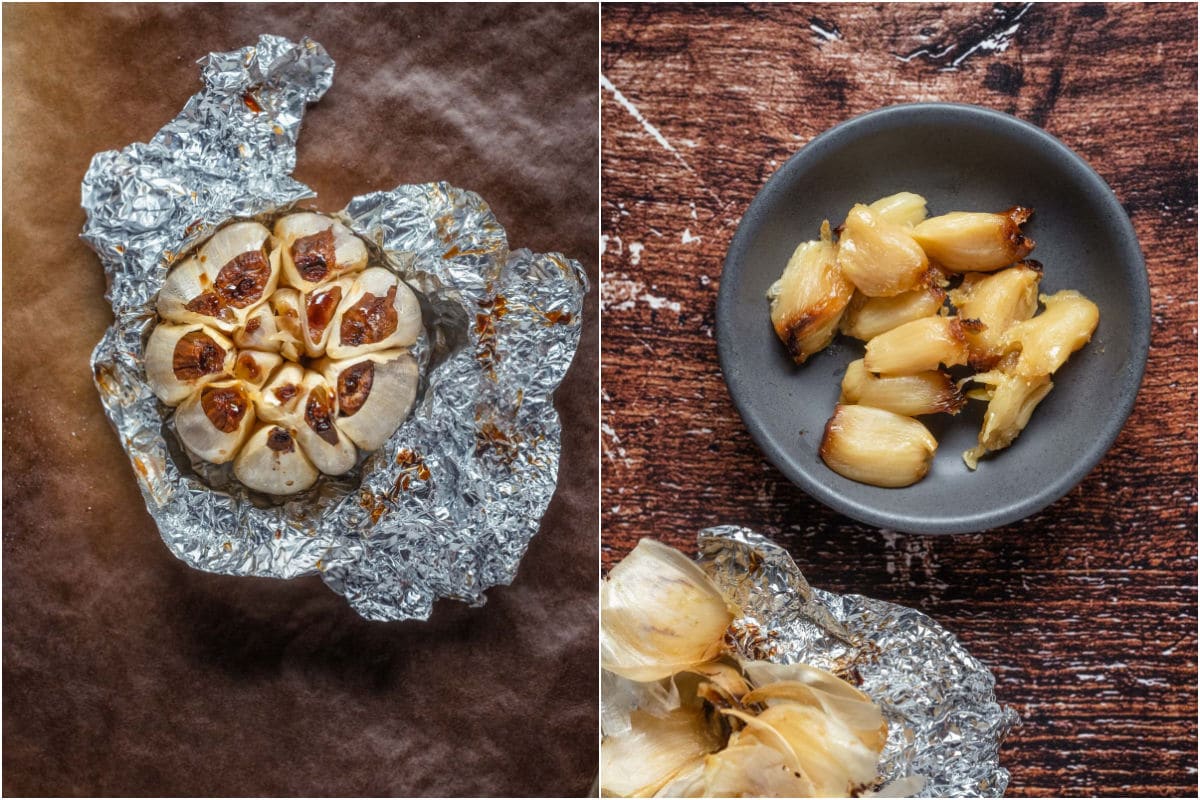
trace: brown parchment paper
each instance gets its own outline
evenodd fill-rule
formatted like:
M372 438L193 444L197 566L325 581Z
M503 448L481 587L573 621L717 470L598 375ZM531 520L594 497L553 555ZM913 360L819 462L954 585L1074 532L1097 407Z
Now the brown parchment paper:
M556 398L564 429L559 488L512 586L493 589L481 610L441 601L428 623L367 623L312 577L287 582L218 576L188 569L167 551L146 512L132 473L92 387L87 358L111 319L99 261L80 243L79 183L93 153L148 139L200 86L195 58L252 43L260 33L314 37L338 63L333 89L306 114L294 177L317 190L319 208L337 210L356 194L438 179L476 191L489 202L516 247L564 252L580 260L597 286L597 14L595 6L368 6L319 4L240 6L5 6L3 113L3 790L6 795L577 795L587 790L596 768L597 311L595 289L587 300L580 351Z

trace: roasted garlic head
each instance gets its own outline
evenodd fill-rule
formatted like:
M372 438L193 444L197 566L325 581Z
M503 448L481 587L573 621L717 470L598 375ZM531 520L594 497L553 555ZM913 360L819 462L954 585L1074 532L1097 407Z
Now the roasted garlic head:
M149 387L166 405L176 407L174 421L178 436L192 456L217 464L233 462L233 473L248 489L285 496L312 487L321 473L338 476L354 468L361 451L378 449L408 416L415 400L419 379L417 363L408 351L424 329L417 295L395 274L382 266L369 268L366 244L341 223L310 211L280 217L272 232L258 222L237 222L222 228L168 274L156 304L161 318L146 343L145 366Z

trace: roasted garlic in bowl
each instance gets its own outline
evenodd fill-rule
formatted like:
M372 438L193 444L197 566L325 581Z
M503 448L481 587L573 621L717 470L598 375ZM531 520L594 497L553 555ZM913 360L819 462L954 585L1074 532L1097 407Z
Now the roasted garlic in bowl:
M223 227L169 273L157 298L159 320L147 342L145 364L148 385L163 403L176 408L174 422L179 439L193 456L217 465L232 462L233 475L250 490L285 496L311 488L320 474L341 475L355 467L361 452L379 448L408 416L416 397L419 378L416 362L408 352L424 330L419 302L413 291L390 269L369 265L366 244L338 221L310 211L280 216L271 232L259 222L239 221Z

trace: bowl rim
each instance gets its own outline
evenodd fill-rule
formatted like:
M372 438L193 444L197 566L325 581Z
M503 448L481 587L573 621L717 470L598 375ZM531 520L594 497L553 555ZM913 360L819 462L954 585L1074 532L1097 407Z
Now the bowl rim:
M760 188L740 220L723 262L715 312L715 337L722 376L732 401L755 444L780 472L813 499L854 520L888 530L922 534L976 533L1020 521L1050 506L1079 484L1101 461L1117 439L1135 405L1144 377L1151 337L1151 309L1149 279L1143 253L1132 221L1109 184L1079 155L1041 127L1004 112L968 103L917 102L891 105L855 115L821 132L789 157ZM737 347L723 331L735 301L734 282L726 279L734 275L753 244L750 229L790 184L789 177L825 156L825 152L845 131L868 124L903 125L909 118L933 111L966 120L987 121L1034 140L1081 169L1088 193L1093 193L1123 228L1120 239L1131 244L1133 285L1129 287L1134 321L1130 336L1134 358L1130 366L1137 377L1132 391L1125 392L1109 425L1100 429L1072 466L1033 494L984 512L931 519L917 515L885 511L852 499L800 469L792 469L790 451L766 434L755 413L752 392L731 374L736 376Z

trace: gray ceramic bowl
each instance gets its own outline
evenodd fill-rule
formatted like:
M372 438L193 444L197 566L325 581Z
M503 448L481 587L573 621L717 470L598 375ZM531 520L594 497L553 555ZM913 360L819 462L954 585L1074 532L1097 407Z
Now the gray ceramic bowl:
M1150 326L1149 288L1144 262L1132 225L1110 187L1077 155L1041 129L1002 113L967 105L917 104L889 107L854 118L816 137L772 176L743 217L724 264L716 313L719 360L733 399L757 445L786 476L817 500L854 519L889 529L922 533L952 533L985 530L1025 518L1054 502L1082 480L1110 448L1132 408L1147 360ZM1038 243L1031 257L1045 264L1042 293L1075 288L1098 304L1101 319L1091 342L1054 375L1055 388L1039 406L1027 428L1010 448L982 460L976 473L967 470L960 455L975 444L985 404L975 400L958 416L935 415L921 418L940 442L934 463L925 480L904 489L885 489L849 481L826 467L817 454L823 430L837 400L846 364L862 355L863 344L843 336L800 368L794 365L771 327L766 293L799 242L816 238L822 218L838 225L854 202L869 202L900 190L926 196L931 216L955 210L1001 210L1020 204L1036 210L1024 231Z

